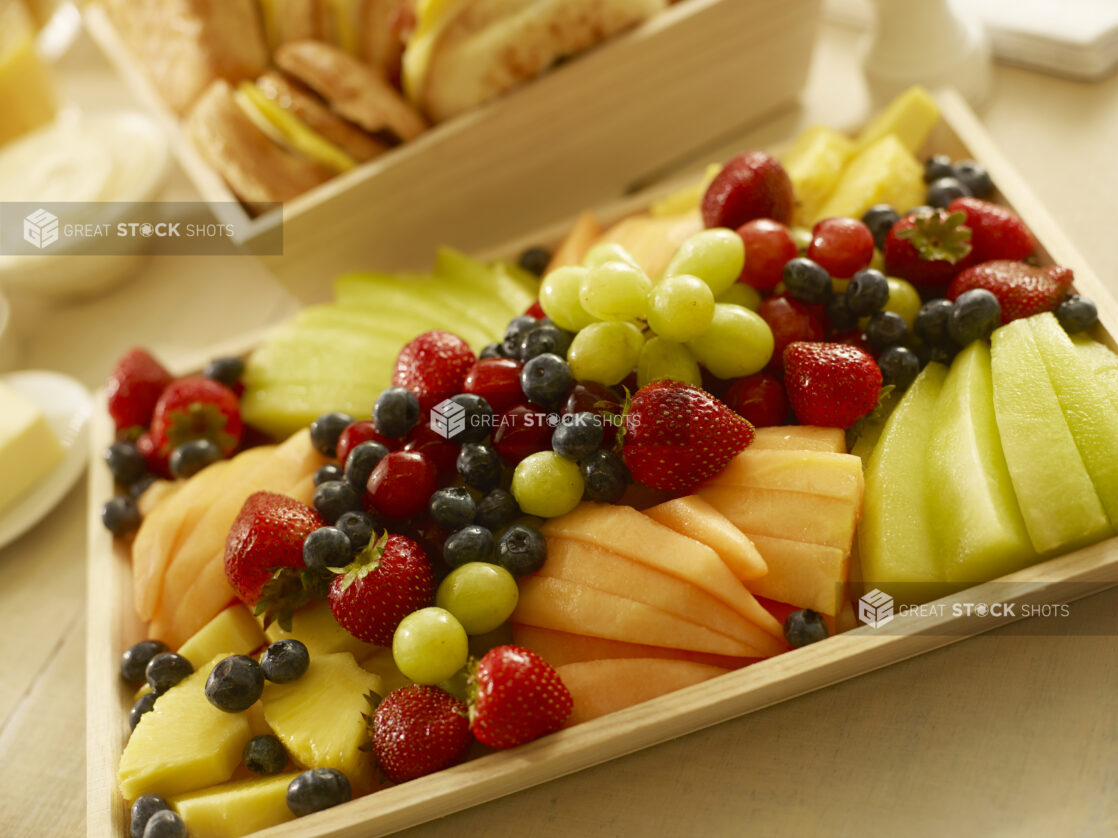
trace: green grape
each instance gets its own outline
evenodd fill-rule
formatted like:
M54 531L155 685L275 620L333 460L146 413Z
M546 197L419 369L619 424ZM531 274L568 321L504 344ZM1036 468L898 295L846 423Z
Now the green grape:
M580 286L579 301L583 309L599 319L609 321L630 320L645 317L648 296L652 283L641 269L620 261L610 261L589 269Z
M875 249L870 263L868 267L878 270L884 273L884 259L883 252L879 249Z
M439 607L427 607L411 613L402 620L395 631L392 643L392 652L396 665L402 674L414 682L422 684L436 684L450 678L466 665L468 654L468 638L465 629L449 611Z
M617 321L592 323L576 334L568 350L567 360L575 379L579 381L591 381L608 386L614 385L625 379L637 364L644 340L640 329L633 323Z
M743 240L734 231L724 228L711 228L693 235L685 241L669 263L664 275L690 274L698 277L708 284L716 298L738 280L744 267L745 253Z
M694 356L716 376L723 379L735 378L750 375L763 369L771 358L774 346L773 335L768 325L757 313L737 305L717 303L712 322L708 329L687 344Z
M887 277L889 288L889 296L885 306L885 311L893 311L901 316L911 331L915 318L922 305L922 301L918 292L910 283L902 279L891 277Z
M583 261L584 266L591 268L610 262L622 262L638 269L642 269L633 255L621 245L613 242L599 242L590 248Z
M588 270L579 266L565 266L556 269L545 276L540 285L539 300L545 314L561 328L571 331L576 331L596 321L596 319L585 311L579 301L579 290Z
M756 312L761 302L760 293L754 288L746 283L736 282L717 298L717 302L738 305Z
M573 510L581 500L584 489L583 479L578 463L561 457L553 451L541 451L528 456L515 467L511 485L511 492L523 512L545 518L557 517Z
M674 342L683 342L697 336L710 324L714 311L714 296L709 286L699 278L686 274L679 274L662 278L652 289L648 297L648 325L658 335Z
M514 577L504 568L494 564L482 562L470 562L455 568L439 585L436 596L436 605L447 610L457 618L468 635L480 635L492 631L507 621L516 607L518 600L518 587Z
M701 387L702 380L699 366L693 355L686 346L660 337L656 337L646 343L641 353L638 365L638 387L644 387L647 383L660 379L673 379Z

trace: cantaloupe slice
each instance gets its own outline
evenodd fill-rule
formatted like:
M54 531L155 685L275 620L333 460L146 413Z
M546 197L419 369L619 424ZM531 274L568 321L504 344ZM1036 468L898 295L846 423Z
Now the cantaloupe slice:
M196 574L183 591L178 591L163 600L160 610L153 616L149 630L149 635L161 639L174 649L198 631L213 617L230 604L237 601L237 596L225 578L223 554L212 556L210 561L202 563Z
M802 426L792 425L756 428L754 439L749 448L753 450L779 449L828 451L836 453L847 453L844 429L818 426Z
M680 533L707 545L717 553L739 580L758 578L767 572L767 565L749 538L721 513L698 495L688 495L645 509L644 514Z
M756 543L759 535L826 545L850 552L859 510L849 501L798 492L764 489L716 486L702 489L699 494L727 517Z
M643 603L564 580L533 575L521 579L519 602L510 620L516 623L611 639L739 657L751 657L754 651L746 644Z
M742 668L765 658L741 658L709 654L680 649L673 649L577 634L532 626L513 624L512 631L514 643L534 651L555 667L574 662L622 658L658 658L691 661L730 670Z
M849 577L849 551L843 551L833 547L773 537L756 535L752 537L757 548L765 558L770 570L765 576L744 583L754 594L801 608L810 608L826 615L836 615L846 598L845 585Z
M864 488L861 459L852 455L810 450L758 450L750 446L732 459L725 469L699 486L698 491L707 486L745 487L799 492L833 498L860 505Z
M645 213L627 217L602 233L598 240L618 244L630 253L649 277L656 278L662 275L668 264L679 248L689 237L703 229L702 220L697 209L686 214L667 216L656 216Z
M603 232L593 212L585 211L579 215L570 231L555 251L547 268L548 272L562 266L581 264L590 248Z
M774 636L782 636L781 629L745 588L716 553L706 545L679 533L628 506L584 503L568 514L548 521L542 529L545 535L565 537L597 544L625 557L678 577L710 593Z
M573 698L573 709L566 722L567 728L710 679L727 672L728 670L693 662L664 659L629 658L576 662L557 667L557 672Z
M552 536L547 543L547 560L538 574L568 581L639 601L747 644L758 657L777 654L784 649L776 638L756 626L752 622L706 592L678 578L623 557L596 545Z

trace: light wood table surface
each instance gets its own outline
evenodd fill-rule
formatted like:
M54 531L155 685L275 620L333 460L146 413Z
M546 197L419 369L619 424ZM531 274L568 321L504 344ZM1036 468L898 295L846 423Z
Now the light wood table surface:
M865 835L1118 835L1118 589L1076 603L1061 636L1043 636L1038 621L1027 621L406 832L412 838L596 836ZM34 531L0 551L0 836L7 838L84 835L84 578L86 491L80 486ZM63 370L96 388L125 347L144 343L172 362L224 339L276 321L293 310L297 303L249 258L169 257L149 263L143 275L104 298L42 312L28 337L23 367ZM982 116L988 128L1098 274L1118 295L1118 77L1088 85L1014 69L997 67L993 95ZM808 121L851 127L866 117L868 103L857 65L858 33L825 23L802 106L734 143L737 148L780 140ZM81 41L61 65L64 94L85 107L129 107L130 99L89 44ZM190 199L190 184L176 171L165 196Z

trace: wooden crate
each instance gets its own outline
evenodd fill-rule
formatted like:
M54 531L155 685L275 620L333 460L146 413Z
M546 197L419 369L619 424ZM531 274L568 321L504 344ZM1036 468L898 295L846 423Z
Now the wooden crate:
M497 246L493 231L528 231L591 204L615 197L777 109L794 101L806 78L820 12L820 0L683 0L652 20L568 62L506 96L434 128L420 138L336 178L262 217L250 219L222 180L198 154L98 5L87 10L87 27L139 99L165 125L178 160L220 219L248 231L244 244L251 249L282 225L283 256L265 258L272 271L305 302L328 297L330 276L375 265L386 270L421 268L436 245L449 244L471 251Z
M504 752L493 753L461 765L262 832L260 838L320 836L367 838L407 828L774 704L1012 622L1013 616L953 616L949 606L943 616L898 616L887 634L863 627ZM116 765L126 738L131 692L116 675L121 652L145 634L132 609L130 568L126 551L116 546L99 521L99 507L112 490L109 474L95 455L90 469L89 502L87 705L88 836L95 838L125 835L128 815L116 785ZM924 151L977 159L987 166L1000 189L999 200L1013 207L1038 235L1040 261L1073 267L1078 289L1098 302L1101 323L1097 335L1113 348L1118 330L1118 306L957 95L946 93L939 98L944 116ZM941 603L985 601L1056 604L1118 585L1118 536L949 597ZM602 208L605 221L620 217L647 205L647 195ZM95 418L95 452L111 439L112 422L102 409ZM564 222L525 240L554 241L567 228ZM239 345L209 348L207 356L252 348L259 335Z

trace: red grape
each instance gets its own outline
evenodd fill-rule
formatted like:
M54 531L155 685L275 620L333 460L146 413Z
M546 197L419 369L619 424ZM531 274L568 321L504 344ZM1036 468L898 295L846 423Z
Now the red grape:
M774 346L771 368L779 370L783 369L783 350L789 343L797 341L822 341L825 334L825 314L821 305L811 305L786 295L778 295L765 299L759 306L758 313L768 324L773 334Z
M554 427L545 421L546 414L537 406L520 403L501 414L492 435L493 446L504 460L512 466L534 453L550 449Z
M502 413L524 399L520 381L521 363L515 360L506 358L488 358L477 361L468 371L463 386L463 392L474 394L483 397L489 403L495 414Z
M619 417L622 412L621 399L614 390L594 382L579 382L573 388L560 412L565 415L586 412L590 412L598 415L609 414ZM619 420L604 421L604 436L602 447L611 447L615 441Z
M390 450L400 447L400 439L387 437L377 431L372 420L359 420L351 424L343 430L339 436L336 449L338 461L344 466L349 453L356 446L367 441L378 441Z
M737 232L744 242L746 255L745 264L739 280L761 291L770 291L781 281L783 268L786 263L797 256L797 247L788 230L784 225L770 219L754 219L738 228Z
M839 278L851 278L853 274L869 265L873 257L874 247L873 235L865 224L858 220L850 218L834 217L820 220L812 229L812 240L807 251L807 256L828 271L831 276Z
M422 451L392 451L378 462L367 483L367 499L376 514L392 519L404 519L420 514L427 507L430 497L438 488L437 470L431 459Z
M788 406L787 398L781 379L772 373L762 371L750 376L737 379L732 382L723 399L728 406L756 427L763 427L781 425L786 421Z
M440 476L446 477L456 473L456 465L460 447L432 429L429 424L425 423L418 426L409 433L403 451L422 451L434 464Z

